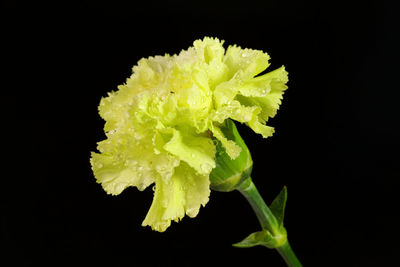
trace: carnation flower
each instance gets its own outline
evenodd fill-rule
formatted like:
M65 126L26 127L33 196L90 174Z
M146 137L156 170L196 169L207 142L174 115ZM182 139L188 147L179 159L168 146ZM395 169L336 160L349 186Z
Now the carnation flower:
M272 135L274 131L272 127L266 125L268 119L274 117L279 107L288 80L286 71L283 67L259 76L269 65L269 55L259 50L244 49L234 45L224 49L222 40L207 37L202 40L196 40L192 47L175 55L158 56L141 59L133 69L133 73L123 85L118 86L118 90L101 99L99 110L100 115L105 121L104 130L108 138L98 143L98 149L100 153L92 152L90 160L95 177L107 193L117 195L130 185L142 190L155 182L154 198L149 211L142 224L158 231L165 231L170 225L172 220L178 221L186 215L193 218L198 214L200 207L208 203L210 192L210 174L216 167L217 145L221 146L232 160L238 158L243 147L224 134L223 128L226 122L232 120L248 125L252 130L266 138Z

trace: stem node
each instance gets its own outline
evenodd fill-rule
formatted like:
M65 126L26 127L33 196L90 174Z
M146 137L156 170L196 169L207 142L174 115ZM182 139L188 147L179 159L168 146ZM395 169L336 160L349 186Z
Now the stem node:
M283 216L286 200L287 193L285 187L274 202L269 209L252 181L250 177L240 185L238 189L241 193L247 199L254 211L258 219L263 230L252 234L241 242L234 245L238 247L249 247L257 245L262 245L271 248L276 248L289 267L303 267L294 253L287 239L286 229L283 226Z

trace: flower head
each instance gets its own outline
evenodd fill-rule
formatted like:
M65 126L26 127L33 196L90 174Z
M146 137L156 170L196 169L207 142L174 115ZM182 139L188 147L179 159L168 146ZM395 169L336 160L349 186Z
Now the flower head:
M236 143L225 136L221 128L225 120L230 119L246 124L257 133L266 138L273 134L273 128L265 125L269 118L275 116L288 80L284 67L256 77L269 66L267 54L259 50L243 49L237 46L230 46L225 50L221 40L206 37L202 40L196 40L193 46L177 55L156 56L140 60L125 84L118 86L118 91L112 92L100 101L99 114L106 121L104 129L107 139L98 143L99 153L91 152L91 163L94 174L97 180L108 194L119 195L126 187L135 186L141 191L155 182L155 190L153 202L147 215L143 222L143 226L150 225L154 230L165 231L170 225L172 220L177 221L186 215L193 217L198 214L200 207L208 202L210 191L210 173L216 166L216 145L212 138L217 139L230 157L235 160L242 150Z

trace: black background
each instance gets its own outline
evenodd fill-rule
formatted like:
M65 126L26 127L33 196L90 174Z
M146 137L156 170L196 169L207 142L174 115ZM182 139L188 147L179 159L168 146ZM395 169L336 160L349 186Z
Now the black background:
M261 247L240 249L230 246L259 228L257 221L246 201L238 192L226 193L213 192L207 205L195 219L184 218L179 224L174 223L164 234L140 226L151 203L153 191L149 188L142 192L130 187L118 196L108 196L94 180L89 163L90 151L96 150L96 143L105 137L102 130L104 123L96 111L100 98L124 82L131 73L131 68L142 57L177 53L190 46L195 39L211 36L226 40L226 45L235 44L268 52L272 59L271 70L284 64L289 72L289 87L278 115L268 123L276 128L275 136L265 140L239 124L239 129L252 152L254 163L253 179L268 204L286 184L289 194L285 223L293 249L305 266L399 266L394 260L399 249L398 234L399 216L396 196L399 186L398 152L400 147L396 106L400 89L395 80L395 37L397 31L394 7L384 2L287 1L196 1L180 3L146 1L129 5L103 4L96 1L84 1L77 5L49 4L24 5L8 1L1 7L3 84L1 94L3 145L3 157L7 158L1 176L1 221L2 266L209 266L285 266L277 252Z

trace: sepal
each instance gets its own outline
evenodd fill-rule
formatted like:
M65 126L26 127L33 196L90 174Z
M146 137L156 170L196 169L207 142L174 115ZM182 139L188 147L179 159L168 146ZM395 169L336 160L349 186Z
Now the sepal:
M241 184L250 177L252 169L253 163L250 152L240 135L233 121L228 118L221 127L222 132L227 139L233 142L239 147L241 148L240 154L234 159L228 154L226 149L220 141L216 138L213 139L216 144L216 166L210 174L211 189L216 191L229 192L238 188L240 184Z

